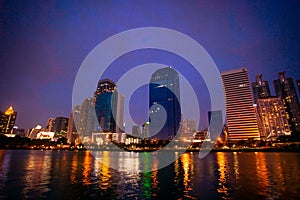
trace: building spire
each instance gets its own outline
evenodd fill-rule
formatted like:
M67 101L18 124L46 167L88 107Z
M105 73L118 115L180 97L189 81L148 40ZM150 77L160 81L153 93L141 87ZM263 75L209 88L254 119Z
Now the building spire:
M9 115L14 114L14 111L11 105L5 112L5 115Z

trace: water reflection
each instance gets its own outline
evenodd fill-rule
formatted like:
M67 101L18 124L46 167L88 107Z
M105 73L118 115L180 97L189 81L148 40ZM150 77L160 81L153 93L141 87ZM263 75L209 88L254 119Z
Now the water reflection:
M229 166L227 162L226 155L224 152L217 152L216 154L218 166L219 176L218 182L219 180L217 192L221 194L222 198L226 198L225 199L229 197L228 179L229 170L230 170Z
M40 157L36 156L36 152L34 151L29 151L29 152L25 166L24 184L25 186L22 193L26 197L24 198L29 198L32 196L42 196L41 194L45 193L49 191L50 191L49 185L50 183L50 173L51 165L52 161L51 152L45 152L45 156L38 158Z
M83 179L83 183L86 185L88 185L92 183L91 180L90 175L92 171L93 165L93 158L91 154L87 151L86 151L84 156L83 165L83 169L82 173Z
M100 174L100 180L99 184L101 189L103 190L107 190L111 185L111 177L110 168L108 167L110 162L110 151L109 153L108 151L103 153L103 162L100 163L102 163L100 169L101 169Z
M191 177L194 173L193 160L191 159L191 155L190 153L186 153L181 155L180 160L182 164L184 174L183 175L184 192L184 196L188 198L193 198L189 195L189 191L192 191L193 189L191 183L190 185L191 179Z
M175 162L165 168L158 170L159 162L155 155L144 153L140 154L128 152L99 152L98 156L94 157L88 152L29 151L6 151L0 150L0 199L36 199L41 198L54 199L61 196L67 199L299 199L300 181L300 161L299 154L291 153L229 153L221 152L209 154L205 159L199 159L197 154L185 153L180 156L174 151ZM137 173L136 169L140 167L142 162L148 171ZM111 162L115 162L120 170L109 168Z
M5 188L5 183L7 180L8 170L9 172L10 166L10 154L6 154L4 151L0 151L0 195L1 193L0 197L1 199L5 197L6 196L5 193L4 186Z
M234 167L234 172L235 180L238 181L239 181L239 173L240 175L239 170L239 163L238 159L237 152L233 152Z
M267 167L265 157L265 153L258 152L260 153L255 152L256 164L257 177L258 181L257 183L262 190L259 192L262 196L263 195L268 192L270 186L269 177L269 171Z

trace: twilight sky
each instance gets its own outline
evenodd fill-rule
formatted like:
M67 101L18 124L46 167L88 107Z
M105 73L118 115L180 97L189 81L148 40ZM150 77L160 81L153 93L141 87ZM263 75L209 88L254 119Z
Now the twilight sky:
M0 67L1 71L0 88L0 110L6 110L11 104L18 113L17 124L20 128L31 128L37 124L46 125L48 117L69 116L72 104L72 90L76 74L83 60L94 47L107 38L125 30L142 27L163 27L179 31L191 37L204 47L216 64L220 71L246 66L249 73L250 80L254 82L256 74L262 73L264 79L269 81L273 92L272 80L277 78L277 72L284 70L289 77L300 80L300 1L199 1L81 1L61 0L48 2L38 1L10 1L0 1ZM201 77L194 74L186 61L173 54L157 50L138 50L122 56L112 63L106 72L105 76L116 81L124 72L137 65L154 62L172 66L187 78L196 90L201 110L200 128L207 127L207 113L209 102L206 88ZM147 95L147 86L139 89L131 99L130 110L137 123L141 123L147 119L146 115L148 102Z

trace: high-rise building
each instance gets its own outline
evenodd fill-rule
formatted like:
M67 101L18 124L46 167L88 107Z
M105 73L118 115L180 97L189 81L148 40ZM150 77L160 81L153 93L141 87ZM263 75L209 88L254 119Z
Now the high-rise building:
M94 98L95 103L97 98L100 94L104 93L109 92L115 92L117 90L117 86L116 86L115 82L109 79L101 79L103 80L99 80L96 91L95 90L94 97Z
M56 117L53 123L53 132L54 132L59 135L64 136L66 136L68 124L69 118L61 117Z
M265 137L267 138L272 137L276 137L284 135L290 135L291 131L290 132L290 127L288 121L288 116L285 110L284 105L280 97L276 97L272 96L270 97L262 98L258 99L257 103L258 113L261 121L262 129L261 133L261 137Z
M95 113L95 106L94 102L92 98L86 98L83 102L80 109L79 119L74 118L75 120L77 132L79 133L82 138L91 138L92 136L92 132L96 130L97 130L96 123L95 123L97 119Z
M300 93L300 80L296 80L296 82L298 89L299 95Z
M149 128L150 122L145 122L142 126L142 134L143 138L149 138L150 137L149 132Z
M268 81L263 81L262 78L262 74L258 74L256 77L256 82L252 82L252 89L253 93L254 103L257 103L257 101L259 98L263 98L271 96L269 85Z
M68 125L67 132L67 138L69 143L75 142L75 140L77 137L78 136L75 122L79 122L80 118L80 112L81 106L77 105L77 107L76 105L72 111L71 111Z
M13 109L11 105L5 112L0 112L0 134L11 134L13 130L14 125L16 121L17 113Z
M182 139L185 141L192 141L194 137L194 135L196 131L196 122L193 120L182 120L182 133L184 137Z
M121 94L117 92L117 88L114 82L108 79L103 79L105 80L100 80L98 84L97 90L95 93L95 105L96 115L101 128L103 132L118 133L124 132L123 122L124 106L124 96Z
M150 96L149 94L150 125L149 129L151 137L154 138L164 140L171 140L177 133L179 129L181 120L180 96L179 81L179 76L177 72L171 67L167 67L158 70L154 72L151 78L149 88ZM165 109L166 116L164 116L164 111Z
M132 126L132 135L136 137L143 137L142 134L140 126L136 125Z
M278 79L273 81L274 86L275 90L277 96L281 97L287 112L289 116L288 120L292 131L300 131L300 107L298 98L296 92L293 80L292 78L286 78L285 76L285 72L279 72L278 75Z
M218 111L208 111L208 120L209 124L208 133L209 138L210 138L215 141L216 141L221 134L223 129L224 123L223 125L222 111L220 110L216 110Z
M232 141L252 139L259 139L260 137L255 111L253 104L252 96L248 77L248 73L246 68L241 68L237 69L229 70L221 73L222 78L225 97L226 112L227 118L229 138Z

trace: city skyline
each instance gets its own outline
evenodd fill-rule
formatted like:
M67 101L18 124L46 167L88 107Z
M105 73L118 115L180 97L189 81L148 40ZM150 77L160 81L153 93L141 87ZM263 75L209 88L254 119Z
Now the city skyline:
M31 128L39 124L45 124L50 117L63 116L68 117L71 110L71 102L72 88L77 70L88 53L100 42L113 35L129 29L148 26L167 27L185 33L204 46L221 71L244 66L248 68L250 82L255 81L256 74L263 74L265 80L273 81L279 71L286 71L287 76L299 81L300 73L299 56L300 29L297 25L299 21L299 5L297 1L257 2L195 2L185 3L178 1L152 2L140 2L136 4L128 4L120 2L104 2L74 3L63 1L55 3L22 3L18 1L1 2L0 44L2 51L0 56L2 77L0 86L2 99L0 110L4 110L11 105L18 111L17 125L22 128ZM132 52L117 59L107 71L105 75L116 81L122 74L132 67L142 63L156 61L171 66L187 77L201 95L207 92L200 76L194 76L189 64L182 59L168 53L150 50ZM204 105L200 116L205 116L208 110L207 93L199 104ZM207 118L203 117L200 121L200 128L204 128L207 124ZM146 91L142 91L134 102L140 102L142 94ZM141 112L136 118L145 118L145 112ZM139 107L145 106L144 102L135 106ZM271 93L276 93L271 86Z
M117 93L117 85L111 80L107 79L99 80L98 84L94 93L94 97L87 97L82 103L82 105L76 105L69 115L71 118L59 116L53 116L49 118L47 124L43 129L51 132L57 128L53 128L57 119L62 118L73 121L73 112L79 112L83 111L83 113L77 120L82 120L86 121L86 125L84 125L80 122L77 126L79 125L79 129L82 137L89 135L91 132L100 130L103 131L100 127L96 126L95 120L94 117L98 118L99 124L102 128L103 124L101 125L100 121L101 121L99 116L97 117L97 103L97 98L102 94L108 93L108 94L112 93L115 99L121 97L121 102L124 102L124 95ZM251 91L251 95L250 95L253 100L253 106L259 107L261 102L263 107L264 102L272 102L275 98L274 105L279 104L279 108L282 109L281 106L285 106L281 102L283 97L276 95L271 95L270 88L268 83L269 82L262 78L262 74L258 74L256 77L256 81L248 84ZM178 80L178 75L176 71L170 67L162 68L157 70L153 73L149 86L149 95L151 88L156 88L158 83L156 79L160 76L163 77L163 72L159 73L158 72L166 69L170 69L174 71L177 75ZM279 79L273 79L273 86L276 91L276 84L274 84L280 80L280 76L283 80L285 79L289 81L289 87L297 87L298 80L294 80L289 77L285 78L285 72L278 72ZM257 120L259 131L261 138L266 136L264 128L259 126L264 126L260 120L263 120L261 115L259 117L261 111L256 110ZM238 68L220 72L224 79L224 75L232 74L237 73L241 70L248 70L245 68ZM115 126L117 130L125 132L125 129L130 130L133 128L131 127L124 127L120 129L117 124L122 124L120 121L116 124L112 123L111 125ZM75 134L77 131L74 122L72 122L71 129ZM149 100L149 114L151 117L151 111L150 107L157 102L151 103L151 97ZM123 120L123 115L117 114L113 114L113 116ZM195 129L199 131L206 129L210 126L209 117L208 118L208 123L204 129ZM119 108L119 102L112 101L115 103L112 106L112 110L117 111L116 108L113 108L117 102ZM298 101L300 97L296 94L293 98L297 98L292 101ZM161 84L169 82L166 80L161 80ZM12 110L12 106L10 106L5 113ZM111 132L117 132L115 131L111 131L114 129L108 128L112 130L103 130L106 132L108 131ZM223 125L228 125L227 119L225 117L226 121ZM284 112L284 113L287 111L278 110L279 113ZM37 127L32 127L26 130L35 129ZM23 129L23 127L16 126L17 130L19 128ZM249 79L248 74L243 77ZM96 108L96 113L91 113ZM231 85L229 80L227 87ZM296 90L296 88L293 88L293 92L296 92ZM288 135L290 134L288 127L287 131ZM224 92L225 97L226 91L225 86ZM40 124L35 125L42 128ZM145 125L145 124L141 125L136 125L142 127ZM69 127L68 122L65 128ZM121 103L123 108L125 103ZM290 121L288 126L292 126ZM183 123L186 120L181 119ZM50 126L50 120L53 121ZM235 88L231 88L232 92ZM67 133L67 129L63 132ZM285 133L284 129L281 133ZM270 115L272 112L276 112L271 110ZM127 131L127 133L133 133L128 131ZM155 80L153 77L157 77ZM291 98L288 95L287 98ZM277 109L276 105L274 109ZM212 111L208 111L209 114ZM149 123L147 120L145 123ZM55 132L61 132L59 131L54 131ZM171 82L171 87L173 84ZM176 92L179 97L178 92ZM162 102L160 104L164 105ZM238 108L234 106L235 109ZM84 109L82 111L82 108L86 108ZM190 120L195 120L191 118ZM180 85L178 82L178 86ZM15 118L14 124L16 120ZM65 135L68 137L70 136ZM155 84L152 83L155 82ZM225 101L226 104L226 98ZM93 122L90 121L93 120ZM226 116L227 118L227 113ZM287 119L282 119L285 120Z

